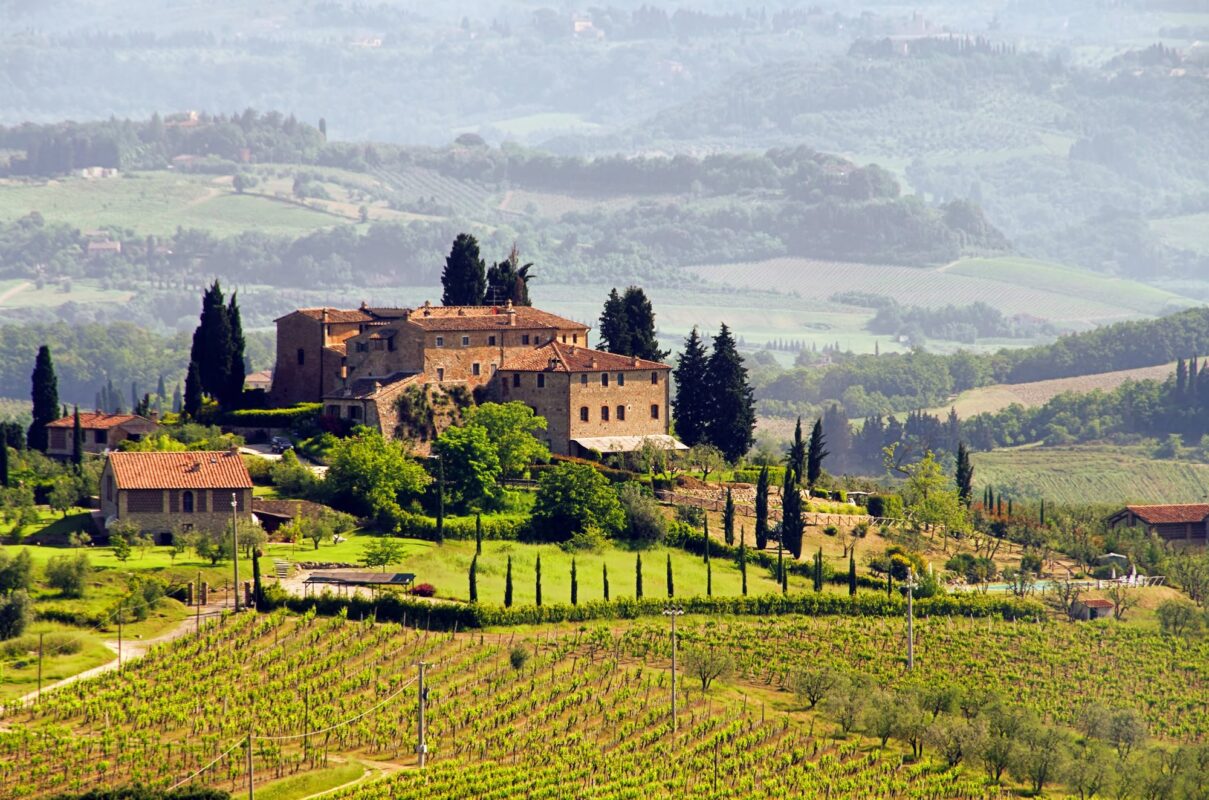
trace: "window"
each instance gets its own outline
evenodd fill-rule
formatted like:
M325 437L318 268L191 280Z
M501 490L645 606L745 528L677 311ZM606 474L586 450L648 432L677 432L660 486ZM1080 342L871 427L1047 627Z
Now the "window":
M617 382L618 386L625 386L625 377L624 373L618 373L617 378Z
M470 345L470 336L461 336L461 346L466 347Z
M619 404L616 409L616 419L619 421L625 421L625 406Z
M437 372L438 382L443 382L444 378L445 371L443 367L438 367Z
M349 420L359 420L361 417L361 411L360 407L354 406L349 406L347 410Z
M509 395L509 386L508 382L506 378L501 380L501 393L505 396Z
M660 406L657 404L652 404L650 408L651 408L651 418L656 420L660 418Z
M601 385L605 387L609 386L609 373L601 373Z
M658 372L652 371L650 374L650 380L651 384L658 384Z
M496 336L491 334L488 338L488 346L495 346L497 342Z
M444 336L437 336L435 339L435 347L444 347Z
M305 351L302 347L297 350L297 364L301 366L305 364Z
M334 417L339 417L340 413L340 407L335 404L330 404L326 406L326 415Z
M561 342L565 344L566 342L567 344L567 338L566 334L562 334L561 337Z
M355 345L355 352L366 352L366 342L356 342Z
M472 364L472 376L479 376L481 373L481 367L480 363L476 362Z
M385 351L385 341L381 339L377 339L372 341L372 349L375 351Z
M584 373L580 375L580 381L581 385L586 385L588 382L588 374Z
M572 343L574 344L578 344L578 334L573 334L572 337Z
M108 441L108 430L95 430L95 440L97 444L106 444Z
M609 421L609 414L610 410L608 406L601 406L601 421L605 422Z
M586 406L581 406L579 413L580 417L580 421L585 422L589 421L589 408Z
M185 491L182 496L183 513L194 513L194 493L191 491Z
M521 338L522 338L522 344L526 345L530 344L530 338L529 334L523 334Z
M545 377L544 373L538 373L537 378L537 388L545 388Z
M521 383L521 379L519 373L514 373L512 376L512 387L520 387Z

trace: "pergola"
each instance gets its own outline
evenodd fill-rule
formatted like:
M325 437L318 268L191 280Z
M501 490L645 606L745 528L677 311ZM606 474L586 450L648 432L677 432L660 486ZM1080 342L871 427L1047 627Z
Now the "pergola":
M369 587L374 594L378 588L387 587L407 588L414 583L415 577L414 573L400 573L342 570L315 571L304 580L304 597L310 592L315 591L315 587L334 587L338 593L342 588L344 596L348 596L348 588Z

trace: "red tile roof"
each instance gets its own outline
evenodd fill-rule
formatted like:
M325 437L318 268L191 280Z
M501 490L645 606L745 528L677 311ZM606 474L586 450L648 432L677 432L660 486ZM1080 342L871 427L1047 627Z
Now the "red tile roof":
M509 354L499 368L500 371L544 372L548 371L563 372L615 371L638 370L666 370L671 368L659 362L625 356L553 341L516 355Z
M439 331L488 330L506 327L525 329L587 330L588 326L530 306L435 306L427 305L416 309L407 317L408 321L424 330ZM515 317L515 323L510 326L509 317Z
M133 489L240 489L252 487L252 481L240 455L229 451L192 451L188 452L115 452L110 454L108 463L114 474L117 487L122 490Z
M1078 601L1083 605L1090 608L1113 608L1114 604L1110 601L1103 599L1083 599Z
M81 425L82 429L94 430L99 429L112 429L128 423L137 421L151 425L155 425L152 421L137 415L115 414L88 412L80 414ZM74 414L48 423L46 427L65 428L72 428L74 424Z
M1125 508L1147 524L1165 524L1202 523L1209 515L1209 504L1177 504L1173 505L1130 505Z

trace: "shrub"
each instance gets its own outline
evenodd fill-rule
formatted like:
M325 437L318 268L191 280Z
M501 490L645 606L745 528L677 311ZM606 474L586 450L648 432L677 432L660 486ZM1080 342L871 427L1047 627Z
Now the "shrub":
M422 583L412 587L408 590L408 594L418 597L424 597L428 598L435 597L437 593L435 588L432 584L426 583Z
M706 518L706 513L704 509L696 506L684 505L679 505L675 507L675 513L677 521L696 527L702 527Z
M272 477L274 462L262 457L244 454L242 458L251 478L256 485L267 485L273 482Z
M509 657L510 663L513 669L519 671L525 666L529 658L529 652L523 645L516 645L511 649Z
M528 531L528 517L522 514L495 514L482 517L483 536L484 540L514 541L526 538ZM436 534L436 518L414 514L404 514L397 521L397 529L400 534L412 538L435 540ZM443 530L444 538L456 540L470 540L475 538L475 519L472 515L462 517L445 517Z
M626 515L626 525L621 535L634 543L647 546L661 542L666 535L667 521L654 497L637 484L627 483L619 487L618 496Z
M88 577L92 569L90 561L84 553L79 553L73 556L57 556L50 559L46 566L46 572L47 582L50 587L58 590L63 597L74 598L83 597Z
M837 527L833 525L827 525L823 530L825 535L834 537L834 536L838 535L839 531Z
M0 598L0 640L12 639L23 634L26 628L33 618L32 602L26 590L17 590L5 597Z

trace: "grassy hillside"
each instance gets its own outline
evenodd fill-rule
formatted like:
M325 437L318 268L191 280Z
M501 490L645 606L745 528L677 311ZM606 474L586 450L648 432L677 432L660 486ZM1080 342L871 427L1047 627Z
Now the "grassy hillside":
M1000 491L1019 498L1043 498L1060 503L1158 503L1203 502L1209 495L1209 465L1149 458L1144 452L1113 446L1046 447L1030 446L974 454L975 482L980 488L990 483Z
M1209 253L1209 212L1153 220L1149 226L1166 244L1202 253Z
M929 411L934 414L947 414L950 407L955 409L962 419L981 413L994 413L1015 403L1028 407L1042 405L1057 395L1067 392L1086 392L1094 390L1111 390L1128 380L1165 380L1174 370L1175 364L1164 364L1151 367L1147 367L1074 377L1017 384L999 384L978 388L961 393L953 402Z
M1025 259L968 259L935 269L790 258L779 258L756 262L700 265L689 269L713 283L795 293L803 298L826 300L838 292L858 291L891 296L901 304L933 307L985 302L1007 315L1024 314L1041 317L1059 324L1085 327L1158 312L1180 300L1176 295L1129 281Z

